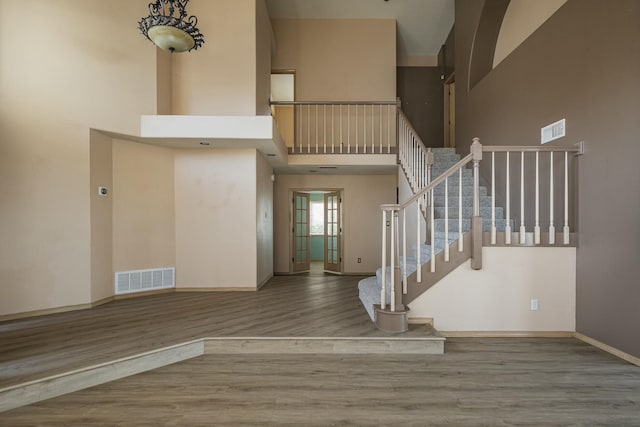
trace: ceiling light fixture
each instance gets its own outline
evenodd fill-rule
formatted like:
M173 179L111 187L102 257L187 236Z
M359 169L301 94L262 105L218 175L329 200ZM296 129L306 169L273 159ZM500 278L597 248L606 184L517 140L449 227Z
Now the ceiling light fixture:
M197 27L198 19L194 15L187 17L186 6L189 0L157 0L148 6L150 14L138 23L138 27L144 36L162 49L172 52L183 52L197 49L204 44L204 37Z

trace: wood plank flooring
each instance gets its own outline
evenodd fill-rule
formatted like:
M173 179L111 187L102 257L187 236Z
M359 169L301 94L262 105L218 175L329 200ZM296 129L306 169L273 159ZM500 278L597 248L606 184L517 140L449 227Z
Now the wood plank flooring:
M509 338L489 338L471 339L455 338L448 341L448 351L444 356L388 355L208 355L0 414L0 425L7 426L189 426L259 425L264 426L388 425L499 426L509 425L554 426L597 425L606 426L640 426L640 369L575 339Z
M376 329L358 299L357 283L363 277L355 276L303 276L276 276L258 292L229 292L177 293L149 296L117 301L91 309L0 323L0 388L42 377L113 360L204 337L360 337L391 336ZM407 336L423 334L413 329Z

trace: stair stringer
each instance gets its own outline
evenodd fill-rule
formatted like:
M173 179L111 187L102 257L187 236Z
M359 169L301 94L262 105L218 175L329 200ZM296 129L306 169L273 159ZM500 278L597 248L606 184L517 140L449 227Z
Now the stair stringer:
M402 301L404 305L407 305L428 290L451 272L455 270L467 260L471 258L472 248L471 249L472 241L470 232L463 233L463 252L458 252L458 240L449 245L450 252L449 261L445 263L444 256L444 250L440 251L435 257L436 271L432 273L430 268L431 262L429 261L421 266L422 270L421 283L417 283L417 272L412 273L407 279L407 293L403 295Z

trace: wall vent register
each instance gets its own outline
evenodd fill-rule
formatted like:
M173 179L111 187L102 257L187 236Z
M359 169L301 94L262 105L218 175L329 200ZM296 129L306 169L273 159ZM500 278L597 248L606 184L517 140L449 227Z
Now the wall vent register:
M541 128L541 145L560 138L566 136L566 122L564 118L556 122Z
M115 273L115 294L117 295L171 288L175 288L175 268L164 268L141 270L118 272Z

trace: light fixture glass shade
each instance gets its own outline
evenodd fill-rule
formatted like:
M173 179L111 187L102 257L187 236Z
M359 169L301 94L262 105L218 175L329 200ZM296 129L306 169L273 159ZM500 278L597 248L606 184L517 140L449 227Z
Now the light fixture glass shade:
M148 31L148 36L154 44L163 49L172 52L184 52L193 48L195 44L194 39L186 32L176 27L163 25L158 25L150 28Z
M160 48L173 52L182 52L196 50L204 44L204 37L197 27L198 21L196 17L187 15L186 6L189 0L157 0L149 5L149 16L142 18L138 23L138 27L143 35Z

